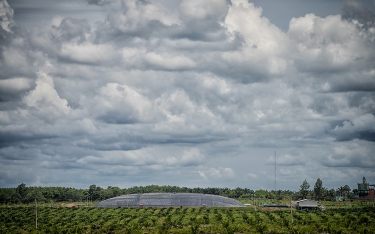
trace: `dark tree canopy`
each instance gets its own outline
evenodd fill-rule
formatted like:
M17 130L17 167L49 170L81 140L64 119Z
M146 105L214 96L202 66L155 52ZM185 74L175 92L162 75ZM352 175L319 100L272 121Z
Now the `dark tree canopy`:
M314 186L314 194L318 199L322 196L323 188L323 183L321 179L319 178L318 178Z
M308 182L307 183L306 178L301 185L300 187L300 191L299 192L301 196L306 197L308 195L310 186Z

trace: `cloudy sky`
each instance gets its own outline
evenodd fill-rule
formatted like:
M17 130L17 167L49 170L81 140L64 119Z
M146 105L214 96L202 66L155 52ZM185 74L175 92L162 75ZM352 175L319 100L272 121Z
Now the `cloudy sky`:
M29 186L63 186L86 188L90 185L126 187L151 184L196 187L246 187L252 189L274 189L275 151L277 160L277 189L297 190L305 178L313 186L317 178L321 178L325 187L334 188L347 184L354 189L364 175L370 183L375 183L375 5L373 0L324 1L290 0L253 0L130 0L0 0L0 187L7 187L25 183Z

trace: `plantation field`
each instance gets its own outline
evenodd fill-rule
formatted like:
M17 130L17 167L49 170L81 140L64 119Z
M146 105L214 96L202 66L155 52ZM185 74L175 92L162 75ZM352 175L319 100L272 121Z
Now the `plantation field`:
M293 223L291 217L290 209L271 211L265 211L258 208L256 212L252 207L238 208L200 208L188 207L178 208L174 207L164 208L105 208L83 207L38 207L37 231L35 220L35 206L0 206L0 233L375 233L375 209L371 207L363 208L353 208L329 209L325 211L293 211Z

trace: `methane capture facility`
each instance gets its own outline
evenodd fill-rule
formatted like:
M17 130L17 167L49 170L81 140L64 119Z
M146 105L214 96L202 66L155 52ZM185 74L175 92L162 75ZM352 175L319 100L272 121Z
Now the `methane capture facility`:
M168 207L172 206L177 207L241 207L245 205L234 199L216 195L201 194L195 193L146 193L144 194L132 194L115 197L102 201L94 206L99 207Z

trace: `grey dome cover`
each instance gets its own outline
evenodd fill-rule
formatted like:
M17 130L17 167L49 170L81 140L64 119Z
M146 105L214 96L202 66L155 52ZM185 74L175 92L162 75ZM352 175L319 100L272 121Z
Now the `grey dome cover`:
M241 207L245 205L236 200L222 196L205 194L191 193L146 193L144 194L132 194L115 197L102 201L94 206L99 207L140 207L138 206L152 207L163 206L161 207L170 206L191 206L198 207L202 206L213 207Z

